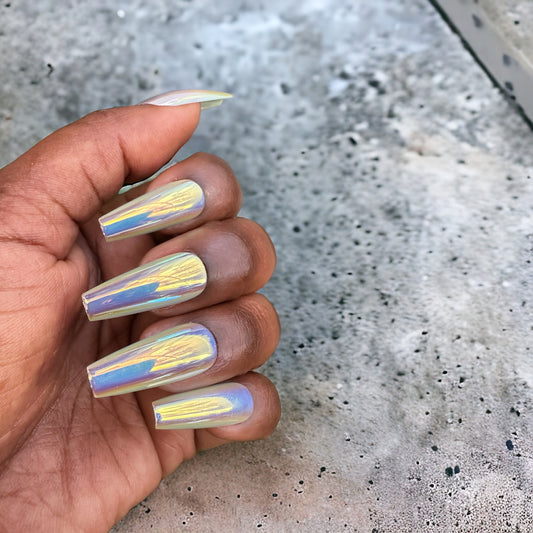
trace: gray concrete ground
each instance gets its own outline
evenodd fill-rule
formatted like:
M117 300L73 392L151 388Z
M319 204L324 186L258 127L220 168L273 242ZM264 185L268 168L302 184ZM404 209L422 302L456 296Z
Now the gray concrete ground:
M152 0L69 2L4 0L0 8L0 165L7 162L50 131L96 108L132 103L167 89L197 87L235 92L235 99L205 116L187 151L208 150L228 160L243 183L244 210L269 230L279 253L279 267L265 292L279 308L284 334L278 350L264 369L280 390L284 412L278 431L265 442L232 445L202 455L184 465L115 527L114 532L167 531L427 531L533 531L532 254L532 134L429 4L422 0L273 0L269 2Z

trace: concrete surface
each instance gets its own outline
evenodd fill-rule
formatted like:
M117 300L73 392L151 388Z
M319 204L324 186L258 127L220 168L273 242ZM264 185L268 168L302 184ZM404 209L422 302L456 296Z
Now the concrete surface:
M465 40L466 45L483 65L509 98L517 103L529 118L533 122L533 35L530 30L533 19L533 3L529 0L460 0L430 0L438 7L454 29L458 31Z
M198 87L235 92L235 100L207 114L188 151L209 150L227 159L241 178L245 195L243 211L268 228L278 249L279 267L265 292L278 306L284 330L281 345L263 371L278 385L285 410L278 430L268 441L233 445L204 454L184 465L114 528L114 532L235 531L383 532L414 531L533 531L532 210L533 149L531 132L429 4L422 0L317 0L227 1L133 0L129 2L4 2L0 6L0 162L4 164L51 130L95 108L131 103L167 89Z

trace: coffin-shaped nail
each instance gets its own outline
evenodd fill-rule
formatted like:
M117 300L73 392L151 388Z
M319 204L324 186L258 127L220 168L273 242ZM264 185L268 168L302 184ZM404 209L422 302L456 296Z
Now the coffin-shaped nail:
M244 421L253 413L253 400L250 392L243 384L229 382L170 396L153 402L156 429L182 429L215 427L236 424Z
M107 281L83 294L82 299L89 320L99 320L118 317L165 307L189 300L197 296L205 289L207 278L205 266L196 255L189 253L179 253L155 260Z
M95 397L112 396L154 387L189 378L205 371L212 366L216 359L217 351L215 339L208 329L198 324L189 323L169 329L140 341L107 356L91 364L87 369L90 384Z
M101 217L99 220L101 228L106 240L111 241L151 232L182 222L195 218L201 213L205 205L204 195L200 186L195 182L188 180L180 180L151 191L123 205Z
M223 92L200 90L180 90L178 91L171 91L148 99L142 102L142 104L147 104L163 106L178 106L193 103L201 103L201 109L203 110L218 106L222 104L223 100L234 97L231 94Z

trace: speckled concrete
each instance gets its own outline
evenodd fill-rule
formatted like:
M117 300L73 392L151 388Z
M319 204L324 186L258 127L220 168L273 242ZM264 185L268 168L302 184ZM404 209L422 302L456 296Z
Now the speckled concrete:
M204 149L228 159L244 184L244 211L268 228L278 249L280 266L265 292L278 306L284 330L281 345L263 371L278 385L285 410L278 430L268 441L233 445L204 454L184 465L115 527L114 532L175 531L379 531L531 531L533 527L533 397L532 332L533 168L532 132L493 86L431 6L423 0L273 0L269 2L137 0L108 3L101 0L87 2L24 1L0 6L1 85L0 90L0 163L5 163L51 130L95 108L134 102L166 89L198 87L235 92L236 99L206 115L187 152Z

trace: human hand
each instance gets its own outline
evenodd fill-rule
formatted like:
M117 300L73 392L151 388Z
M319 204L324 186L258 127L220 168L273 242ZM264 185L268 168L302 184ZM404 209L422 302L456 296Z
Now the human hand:
M177 107L142 105L96 112L52 134L0 171L0 343L2 372L0 384L0 497L3 503L1 524L9 531L106 531L159 484L162 478L195 453L227 442L263 438L272 432L280 416L279 400L273 384L253 371L273 353L279 338L279 320L271 304L257 292L271 276L276 258L270 239L261 226L237 216L242 194L232 171L225 162L208 154L196 154L164 171L155 180L116 197L123 184L147 177L160 169L191 136L200 118L200 103ZM169 385L94 399L87 377L86 365L141 339L187 323L201 324L213 334L217 350L216 360L198 366L202 372ZM207 271L207 285L200 284L181 301L168 299L167 307L113 319L89 322L79 297L90 288L142 265L183 251L196 255ZM190 218L163 230L106 243L97 218L112 209L176 180L192 180L204 191L205 207L191 210ZM155 430L152 402L173 393L201 389L222 382L243 384L248 412L234 425L196 429ZM188 284L177 269L177 283ZM111 295L102 305L110 307ZM101 385L93 376L93 387Z

